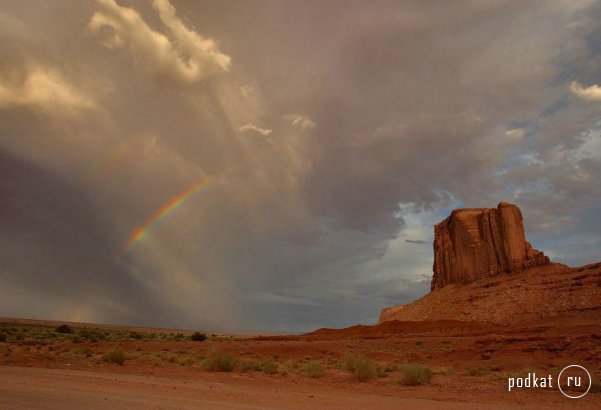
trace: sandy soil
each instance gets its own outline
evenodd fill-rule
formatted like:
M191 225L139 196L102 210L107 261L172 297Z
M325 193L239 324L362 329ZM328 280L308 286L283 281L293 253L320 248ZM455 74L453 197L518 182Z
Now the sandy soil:
M578 315L522 323L509 327L497 326L489 323L446 321L424 322L389 322L376 326L359 326L338 330L321 329L308 335L248 337L215 336L201 342L166 340L126 339L118 341L73 339L80 331L37 342L28 339L38 332L54 332L45 322L31 323L36 327L20 341L0 342L0 409L128 408L271 409L349 409L448 408L453 409L560 408L601 409L599 382L601 374L601 329L598 312L583 312ZM574 400L566 399L556 390L507 390L508 375L523 374L526 369L555 375L564 366L575 363L585 365L592 373L597 385L585 398ZM211 348L230 355L238 362L273 360L279 366L273 375L256 369L245 371L239 366L231 372L209 372L202 365ZM340 364L349 353L365 356L387 370L383 375L362 383L353 380ZM399 384L398 367L406 363L423 363L435 371L431 383L413 387ZM103 354L114 349L122 350L127 358L122 366L103 362ZM320 378L310 378L303 369L309 362L320 362L325 369ZM4 331L10 336L23 331L8 333L15 324L6 322ZM161 329L142 329L143 332L157 332Z
M554 408L577 408L575 403L545 397L537 404L535 398L524 395L511 404L507 402L493 403L456 401L450 400L442 401L420 398L391 396L365 391L355 391L312 384L291 383L281 380L257 380L247 376L215 375L209 378L194 379L103 373L86 371L9 367L0 368L0 409L64 409L68 408L91 409L287 409L391 409L408 408L431 409L499 409L514 408L547 409L550 405ZM578 408L595 408L595 403L590 400L578 402Z

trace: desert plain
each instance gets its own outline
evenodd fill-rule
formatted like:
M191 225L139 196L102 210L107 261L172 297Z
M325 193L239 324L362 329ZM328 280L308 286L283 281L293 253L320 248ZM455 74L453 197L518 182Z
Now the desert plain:
M6 337L0 344L0 408L47 409L71 408L282 409L325 408L339 409L456 408L492 409L513 408L597 408L601 399L599 380L601 373L601 336L595 317L560 317L547 321L517 323L511 326L498 326L477 322L445 321L406 322L394 321L372 326L357 326L340 330L323 329L309 334L277 336L208 335L205 341L192 341L190 331L141 328L132 328L72 323L67 324L72 333L57 333L58 322L1 319L0 330ZM592 388L584 398L569 400L556 389L507 389L507 377L526 375L529 371L556 376L562 367L575 362L585 364L595 377ZM432 378L422 385L411 386L403 380L403 368L414 362L432 370ZM354 360L363 360L367 370L354 372L348 366Z

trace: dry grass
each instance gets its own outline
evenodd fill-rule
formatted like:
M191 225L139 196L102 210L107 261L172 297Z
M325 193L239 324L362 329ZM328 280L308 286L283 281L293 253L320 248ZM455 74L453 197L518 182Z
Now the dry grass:
M345 356L342 360L342 367L350 373L353 380L360 382L366 382L373 378L380 376L381 371L377 363L364 356L353 354Z
M400 376L399 381L402 385L411 386L415 386L422 385L430 383L433 377L433 371L428 367L423 365L417 364L409 364L402 366L399 370Z
M118 350L112 350L105 353L102 357L102 361L105 362L114 364L123 365L125 361L125 355L122 351Z
M229 372L233 371L236 366L236 361L234 357L228 354L223 353L216 349L211 349L207 352L207 356L203 363L203 368L208 371L219 372Z
M324 366L319 362L315 361L311 361L307 363L306 363L304 367L304 371L306 375L312 378L318 378L324 375Z
M271 375L277 373L278 369L278 363L273 360L274 359L268 358L270 359L265 359L261 364L261 371L266 374Z

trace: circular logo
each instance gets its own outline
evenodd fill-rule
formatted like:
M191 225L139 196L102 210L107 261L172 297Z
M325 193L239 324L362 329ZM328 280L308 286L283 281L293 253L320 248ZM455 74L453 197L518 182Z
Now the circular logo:
M582 366L578 365L569 365L565 367L564 367L559 374L557 380L559 389L562 394L566 397L574 399L580 398L586 395L589 391L591 387L592 383L592 378L590 374L587 369ZM576 396L572 396L566 393L562 388L560 383L562 374L565 370L569 369L570 368L579 368L585 371L588 377L589 381L588 387L586 391L581 394Z

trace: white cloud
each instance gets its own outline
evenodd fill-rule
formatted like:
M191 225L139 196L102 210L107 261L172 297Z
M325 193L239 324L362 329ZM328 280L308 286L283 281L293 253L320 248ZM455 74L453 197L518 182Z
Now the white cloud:
M505 136L506 137L512 140L518 140L522 138L525 134L525 130L522 128L517 128L506 131L504 134Z
M538 155L530 153L528 153L520 156L519 157L519 161L525 165L544 165L544 162L540 159Z
M583 138L583 143L575 150L574 155L575 160L590 159L601 161L601 132L597 130L585 134Z
M161 21L168 31L169 36L151 29L136 11L130 8L120 6L113 0L97 0L102 9L93 15L87 27L90 32L101 37L101 44L109 48L126 48L138 64L147 67L156 74L169 76L184 83L193 83L214 74L228 71L231 63L230 57L222 53L212 39L203 37L194 31L186 27L177 16L175 8L166 0L153 0L153 7L158 13Z
M249 123L241 126L237 129L241 132L246 133L252 133L261 135L266 137L270 135L272 133L272 129L264 129Z
M570 85L570 89L573 93L579 97L587 100L596 101L601 101L601 87L595 84L589 87L585 87L577 81L573 81Z
M387 243L385 252L376 259L372 259L365 264L364 270L372 273L371 279L397 279L401 277L414 281L422 280L424 276L429 277L432 271L433 255L432 251L433 231L432 221L438 222L436 213L432 211L417 210L412 208L411 204L400 204L396 217L403 219L405 225L398 236L390 239Z
M304 131L310 129L314 128L316 125L314 121L310 117L298 114L287 114L283 116L283 119L289 122L293 126L299 128Z
M81 109L93 107L93 102L74 87L68 83L58 71L40 66L30 69L25 75L24 81L19 84L0 80L0 108L14 106L26 106L50 114L73 114Z

